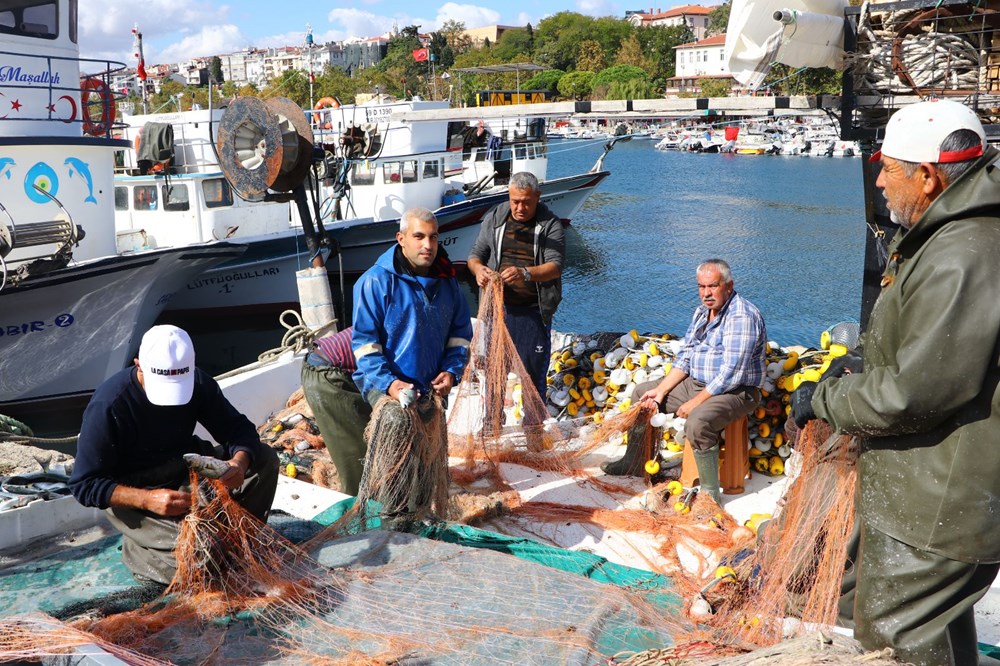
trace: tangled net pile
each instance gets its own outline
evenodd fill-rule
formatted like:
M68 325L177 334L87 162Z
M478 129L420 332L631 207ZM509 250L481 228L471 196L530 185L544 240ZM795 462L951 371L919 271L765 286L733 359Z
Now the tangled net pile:
M63 624L42 615L0 621L0 660L36 659L92 642L131 664L273 662L341 664L420 663L623 663L613 656L640 643L657 646L659 657L693 663L702 657L732 654L782 640L781 620L794 605L803 622L832 624L853 516L854 449L812 423L800 436L803 470L759 548L713 500L699 495L680 513L663 484L648 487L645 507L621 508L622 500L635 494L634 485L597 474L594 450L613 436L641 437L648 453L663 434L648 423L654 409L640 404L596 427L580 421L544 422L545 406L519 359L503 320L502 285L496 280L485 288L470 359L446 428L440 399L422 400L406 408L388 397L377 405L368 431L369 453L358 499L344 517L299 547L242 510L216 481L192 479L193 502L178 543L179 571L162 598L131 612ZM654 545L647 569L669 575L686 611L702 593L715 613L687 618L675 596L601 583L485 549L453 546L407 534L446 517L450 483L501 493L507 514L535 523L582 523L643 536ZM502 478L505 463L560 475L608 501L596 507L521 498ZM706 587L719 560L733 568L735 580ZM377 518L402 531L365 530ZM459 459L448 472L448 455Z

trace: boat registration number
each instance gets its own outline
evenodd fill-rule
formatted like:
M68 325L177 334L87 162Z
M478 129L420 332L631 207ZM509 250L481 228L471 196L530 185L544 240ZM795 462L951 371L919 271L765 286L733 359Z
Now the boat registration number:
M0 324L0 337L6 336L11 337L36 332L40 332L54 327L63 328L69 327L74 323L75 319L73 315L68 313L57 315L52 321L41 321L39 320L14 324Z

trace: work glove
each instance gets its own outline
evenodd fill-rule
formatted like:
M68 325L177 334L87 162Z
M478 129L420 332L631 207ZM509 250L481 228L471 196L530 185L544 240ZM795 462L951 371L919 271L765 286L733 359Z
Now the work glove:
M804 427L807 422L816 418L816 414L811 404L812 398L818 385L818 382L802 382L799 387L791 395L790 403L791 407L791 415L796 425L800 428Z
M840 377L846 374L859 374L864 372L864 364L862 355L857 351L852 350L846 354L833 359L819 381L823 381L830 378Z

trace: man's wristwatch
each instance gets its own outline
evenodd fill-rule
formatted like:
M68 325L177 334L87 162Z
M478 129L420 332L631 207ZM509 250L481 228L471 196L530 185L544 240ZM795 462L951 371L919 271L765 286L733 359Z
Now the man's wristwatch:
M527 267L522 267L522 273L524 281L525 282L531 282L531 275Z

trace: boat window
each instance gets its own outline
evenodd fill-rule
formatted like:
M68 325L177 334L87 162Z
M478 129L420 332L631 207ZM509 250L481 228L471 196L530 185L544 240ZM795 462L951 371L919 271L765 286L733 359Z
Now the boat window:
M222 178L214 178L203 181L202 186L206 207L211 208L233 206L233 198L231 189L228 182Z
M422 179L425 180L438 178L440 174L440 160L434 159L436 160L428 160L423 163Z
M55 39L58 35L58 23L57 2L53 0L34 1L36 2L17 3L22 5L0 10L0 32L28 36L38 38Z
M527 153L525 144L518 144L514 146L514 158L522 160L527 158Z
M408 160L406 161L385 163L383 166L383 175L385 183L396 183L400 182L407 183L417 182L417 164L416 160Z
M172 184L163 186L164 209L168 211L186 211L190 209L190 201L188 188L186 184Z
M476 152L474 161L486 161L486 150L481 149Z
M370 185L374 184L376 165L366 161L357 163L353 167L351 180L353 185Z
M156 210L158 207L157 203L158 201L157 189L154 184L149 186L136 186L133 190L133 210Z
M536 153L536 157L541 158L545 158L547 154L547 145L543 143L539 143L534 145L535 153Z
M120 211L128 210L128 187L114 187L115 206L115 210L122 210Z

